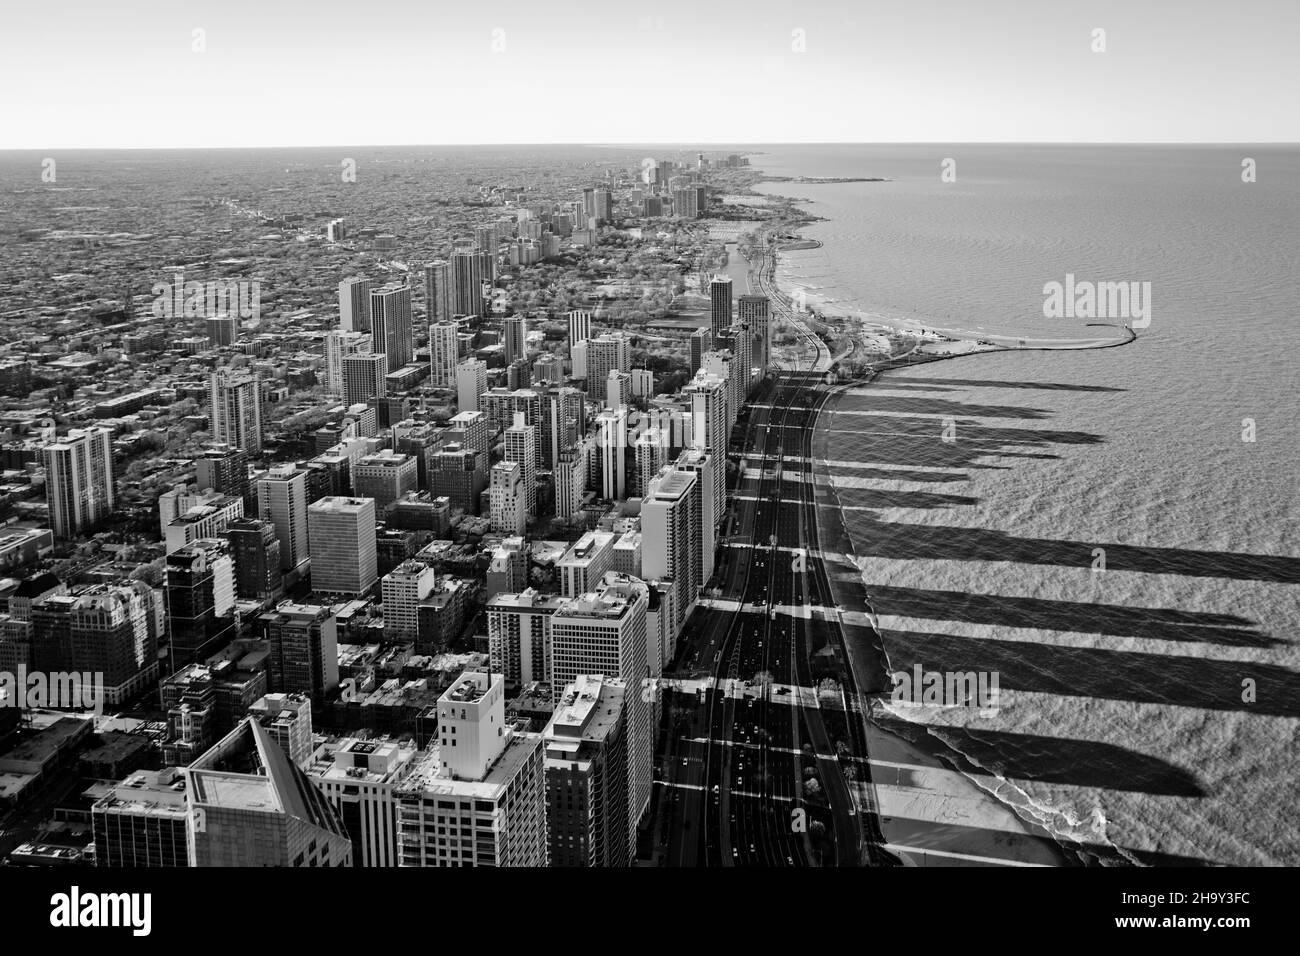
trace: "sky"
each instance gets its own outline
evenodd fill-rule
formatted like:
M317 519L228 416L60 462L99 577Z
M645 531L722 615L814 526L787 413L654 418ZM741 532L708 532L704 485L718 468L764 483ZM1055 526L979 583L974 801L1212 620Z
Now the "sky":
M1023 142L1297 142L1300 134L1300 0L964 0L666 0L632 3L621 0L457 0L46 0L6 6L0 37L0 149L293 146L530 143Z

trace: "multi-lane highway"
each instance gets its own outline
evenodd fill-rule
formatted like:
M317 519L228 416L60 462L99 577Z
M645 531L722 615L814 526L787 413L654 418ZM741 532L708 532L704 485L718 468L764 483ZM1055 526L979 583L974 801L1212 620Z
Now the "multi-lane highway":
M863 726L852 702L859 698L817 546L811 453L814 419L825 393L821 378L830 361L823 343L805 332L808 357L767 380L755 391L734 432L731 459L740 466L729 484L729 505L712 580L680 638L675 667L663 697L664 722L658 750L652 841L666 865L823 866L890 862L877 848L882 842L874 815Z

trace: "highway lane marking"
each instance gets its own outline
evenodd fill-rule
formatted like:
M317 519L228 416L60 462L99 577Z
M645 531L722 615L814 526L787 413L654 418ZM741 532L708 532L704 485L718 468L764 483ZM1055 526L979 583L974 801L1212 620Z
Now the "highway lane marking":
M777 800L787 802L793 802L796 798L792 796L772 794L764 794L748 791L731 789L727 791L729 797L748 797L763 800ZM657 780L654 783L667 787L700 791L706 789L701 785L681 783L675 781Z
M809 756L819 760L834 760L839 759L834 755L818 753L814 754L809 754L794 748L769 745L768 750L773 752L801 756ZM724 740L714 739L712 743L727 746L756 750L762 749L762 745L758 743L737 741L728 739ZM704 744L710 742L703 738L679 738L687 742Z

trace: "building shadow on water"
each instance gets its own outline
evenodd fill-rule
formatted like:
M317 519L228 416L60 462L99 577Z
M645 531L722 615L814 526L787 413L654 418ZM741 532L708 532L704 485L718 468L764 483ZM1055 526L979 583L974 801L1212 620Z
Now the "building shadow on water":
M885 629L882 635L893 669L909 670L918 663L927 671L998 671L1000 689L1054 695L1067 698L1091 698L1243 712L1267 716L1300 717L1300 673L1272 664L1046 644L959 636L953 634ZM1243 689L1247 680L1253 681L1253 699L1245 702Z
M919 725L880 711L871 719L880 728L908 740L917 740L919 728L940 739L953 751L944 757L962 772L989 775L995 774L1016 780L1036 781L1051 784L1116 789L1171 796L1202 797L1206 792L1194 774L1165 760L1110 743L967 727Z
M1239 647L1274 647L1288 642L1252 629L1254 622L1235 615L1035 598L876 585L868 590L876 614L937 621L953 621L1000 627L1034 628L1051 631L1112 635L1175 642L1190 642Z

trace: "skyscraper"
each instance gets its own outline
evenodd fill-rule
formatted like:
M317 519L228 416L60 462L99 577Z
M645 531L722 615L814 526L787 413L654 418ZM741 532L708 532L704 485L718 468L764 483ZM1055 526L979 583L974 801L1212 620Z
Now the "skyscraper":
M492 530L500 533L517 535L525 533L527 521L527 498L524 490L521 464L516 461L501 461L491 467L489 484L491 513L490 517Z
M226 537L230 544L234 565L236 594L240 599L270 602L282 592L283 575L280 557L280 543L273 524L256 518L238 518L227 524Z
M387 384L386 377L388 369L387 356L383 353L362 352L348 355L343 360L343 385L342 392L345 404L350 408L354 405L367 403L373 399L386 397Z
M312 780L339 813L352 843L352 861L354 867L389 867L399 865L396 788L407 772L417 752L412 741L397 742L391 738L373 739L331 738L318 746L307 771Z
M650 428L638 435L635 444L636 473L634 495L644 499L649 495L651 482L667 462L668 448L668 436L656 428Z
M350 278L342 281L339 286L340 328L345 331L367 332L371 331L370 300L370 280L361 278Z
M587 340L586 359L586 370L587 394L599 397L605 388L610 370L627 371L631 369L631 350L630 341L626 334L620 331L615 331Z
M601 497L612 501L625 499L626 494L626 464L628 437L626 409L605 409L596 416L597 436L601 465Z
M590 187L585 189L583 194L584 214L589 228L593 219L597 226L609 224L613 219L613 210L612 195L610 190L599 187Z
M592 312L588 310L572 310L567 313L568 329L568 345L571 353L574 345L591 338L591 322Z
M174 672L186 664L202 662L225 647L237 635L236 622L233 615L235 596L235 573L229 545L225 540L202 539L166 555L165 586L167 597L168 627L171 640L170 672Z
M479 407L479 397L487 390L486 363L476 359L472 359L456 366L457 407L461 411L477 411Z
M205 447L201 455L195 459L196 475L196 485L199 491L211 489L224 495L245 499L249 497L248 456L240 447L222 443L212 443Z
M353 491L357 497L373 499L376 516L383 517L388 506L418 488L418 468L416 460L413 456L395 451L390 448L361 458L354 463L351 470Z
M284 603L259 617L263 635L269 648L268 674L271 690L282 693L304 695L319 703L325 695L339 685L337 618L331 606Z
M648 588L642 580L609 571L595 590L565 601L551 617L552 687L566 687L585 675L601 674L622 679L628 689L623 701L628 713L629 751L628 768L629 818L633 828L648 805L652 783L653 731L649 702L641 691L648 673L646 627Z
M507 724L504 708L504 677L468 670L439 698L436 715L439 736L426 752L417 755L412 770L397 789L401 866L456 866L539 867L547 864L545 776L541 735L519 732ZM454 839L438 833L438 828L455 833Z
M395 371L411 361L413 350L413 331L410 287L402 284L391 284L370 293L372 347L387 354L387 371Z
M309 539L311 544L311 581L313 590L320 593L359 596L366 594L377 581L376 520L376 503L374 499L337 496L327 496L308 506Z
M450 321L455 313L454 306L454 293L451 266L446 260L435 260L426 264L424 270L425 278L426 320L430 325Z
M676 588L679 627L694 603L702 583L701 525L701 489L694 473L664 468L650 483L650 490L642 504L643 575L649 580L671 578Z
M224 367L215 370L210 377L210 401L211 433L214 441L226 443L240 448L251 457L260 454L262 446L261 421L261 399L260 384L249 370Z
M431 385L448 388L457 386L457 372L459 344L458 336L459 328L455 322L443 321L429 325L429 344L431 363Z
M278 465L257 481L259 518L273 525L280 544L281 570L292 573L309 560L307 501L307 472L292 465Z
M57 538L72 538L92 529L108 516L114 506L115 498L111 443L112 433L107 428L97 427L83 430L71 430L64 439L45 446L41 452L46 471L46 489L51 525Z
M624 409L628 407L631 397L631 376L628 372L620 370L611 370L608 374L606 381L606 406L611 409Z
M706 585L712 575L715 562L715 548L717 527L723 515L716 510L719 492L725 481L724 477L719 471L716 460L711 453L699 448L686 448L678 456L672 466L675 470L694 473L698 483L700 503L700 552L701 556L700 581L701 586Z
M505 361L508 365L527 356L526 343L526 318L522 315L506 316L503 322L503 338Z
M371 352L372 348L372 338L369 333L351 331L335 330L328 333L325 340L326 384L331 393L342 396L344 392L344 360L348 355Z
M530 515L536 515L536 495L535 478L537 457L536 444L537 426L525 424L525 412L514 412L513 424L504 431L504 460L508 462L518 462L520 466L520 476L523 483L527 510Z
M415 640L418 636L419 604L432 593L437 583L437 574L434 569L418 560L408 560L399 564L382 578L381 589L385 640Z
M729 431L726 382L703 371L682 390L691 400L692 432L692 443L696 449L708 452L715 462L725 461ZM725 512L725 482L719 479L715 482L713 514L720 516Z
M581 675L557 693L557 706L544 733L545 763L548 808L547 819L550 866L627 867L635 860L637 819L629 795L628 685L620 679L598 675Z
M44 672L89 672L102 682L103 703L114 707L136 696L158 678L158 629L153 623L158 594L146 584L137 581L128 585L94 584L74 587L69 593L50 593L31 604L31 655L34 668Z
M502 673L507 680L523 684L549 680L550 662L549 619L564 599L552 594L542 595L531 587L521 591L497 593L489 599L485 608L487 623L490 659L494 671Z
M484 295L484 285L490 286L495 279L495 257L489 253L476 248L463 246L452 250L451 264L454 294L454 310L457 315L487 316L489 307Z
M712 332L710 328L699 328L690 335L690 370L693 375L702 367L703 355L712 350L713 346Z
M493 437L493 428L482 411L465 410L457 413L449 422L448 439L458 441L462 447L469 449L480 456L481 461L485 466L489 458Z
M205 330L212 347L229 346L235 344L239 331L239 317L237 313L207 317L205 321Z
M738 302L738 322L747 324L750 332L758 341L757 364L764 369L771 361L770 316L770 301L766 296L750 294L740 295Z
M584 455L574 446L560 452L558 461L553 470L555 487L556 517L564 521L570 521L578 512L586 486L587 467Z
M725 276L715 275L709 285L711 328L713 339L715 343L724 330L732 325L732 293L733 289L732 280Z

